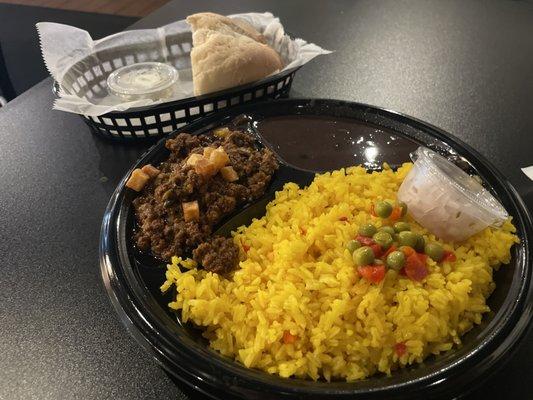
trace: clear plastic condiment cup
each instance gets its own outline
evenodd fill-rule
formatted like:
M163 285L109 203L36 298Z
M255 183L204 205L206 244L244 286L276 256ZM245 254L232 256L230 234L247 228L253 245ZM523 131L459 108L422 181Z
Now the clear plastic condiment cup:
M157 100L171 97L173 92L173 87L177 81L179 76L178 71L170 65L157 62L143 62L124 66L112 72L107 79L107 84L111 93L127 100L148 99Z
M449 241L462 241L489 226L498 227L508 218L508 214L501 204L474 178L445 158L424 147L420 147L410 156L415 163L398 190L398 199L406 203L410 214L421 225L439 238Z

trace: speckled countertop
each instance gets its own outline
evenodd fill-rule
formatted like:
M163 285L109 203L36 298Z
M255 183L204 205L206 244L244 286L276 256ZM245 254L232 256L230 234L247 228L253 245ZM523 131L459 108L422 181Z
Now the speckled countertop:
M98 239L102 215L111 193L126 169L147 147L111 144L93 137L80 117L52 110L51 82L48 78L0 110L0 254L2 258L0 282L0 399L149 399L203 398L192 390L174 383L123 329L110 304L102 284L98 264ZM520 1L493 2L443 1L347 1L225 0L173 1L133 27L155 27L200 11L211 10L223 13L269 10L280 16L288 31L336 52L307 64L296 76L291 96L325 97L359 101L391 109L422 119L454 134L489 158L521 193L529 207L533 210L533 185L519 170L533 163L533 4ZM504 368L468 398L526 399L531 393L525 382L533 380L533 336L530 332L527 342Z

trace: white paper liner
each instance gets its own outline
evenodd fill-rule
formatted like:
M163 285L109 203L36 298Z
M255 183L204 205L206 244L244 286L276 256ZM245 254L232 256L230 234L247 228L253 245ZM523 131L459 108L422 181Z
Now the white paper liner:
M184 19L155 29L135 30L122 32L94 41L88 32L75 27L55 23L41 22L37 24L43 58L46 66L52 77L61 84L66 73L75 64L104 50L118 49L127 45L152 44L159 42L157 53L149 60L167 63L169 55L165 40L166 36L190 31L190 26ZM54 103L54 109L90 116L97 116L113 111L124 111L133 107L147 106L186 98L194 96L189 61L188 65L178 66L180 81L171 97L156 101L149 99L126 101L109 93L104 93L97 98L81 97L61 91L60 96ZM284 33L284 29L279 20L270 13L249 13L229 15L229 17L244 19L264 35L269 45L279 53L285 66L283 71L303 65L318 55L331 53L318 46L301 39L292 39Z

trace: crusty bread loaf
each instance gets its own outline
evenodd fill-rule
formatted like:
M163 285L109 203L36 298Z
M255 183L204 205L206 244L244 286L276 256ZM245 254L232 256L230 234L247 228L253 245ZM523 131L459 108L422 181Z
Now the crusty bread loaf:
M247 23L243 21L233 20L227 17L211 13L200 13L188 17L187 21L191 24L193 35L193 48L191 52L191 57L194 91L195 95L200 95L240 85L261 79L282 68L282 62L277 52L267 45L263 36Z
M206 29L232 35L235 33L244 35L249 37L252 39L261 43L266 43L264 36L254 29L251 25L244 21L239 19L232 19L225 16L209 12L205 12L203 13L198 13L187 17L187 22L191 25L193 33L200 29Z

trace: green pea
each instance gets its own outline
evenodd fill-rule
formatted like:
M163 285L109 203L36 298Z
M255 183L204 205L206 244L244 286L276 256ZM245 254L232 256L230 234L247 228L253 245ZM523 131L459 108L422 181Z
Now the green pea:
M425 244L425 240L423 236L419 234L416 234L417 238L417 241L414 247L414 249L418 252L423 252L424 250Z
M389 233L382 231L378 231L380 232L375 233L372 238L378 244L384 249L388 249L391 245L393 242L392 234L391 236Z
M416 247L418 240L418 235L412 232L408 231L402 231L398 233L398 241L400 246L408 246L414 248Z
M351 240L347 243L346 248L350 251L348 252L352 253L356 250L361 247L361 243L355 240Z
M359 234L366 237L371 237L377 232L377 228L372 224L370 223L369 223L362 225L359 229Z
M375 210L376 215L382 218L388 218L391 214L393 209L392 205L388 202L384 201L378 201L375 205L374 212Z
M404 231L410 231L411 228L409 224L405 222L398 222L394 224L394 231L398 233Z
M406 258L405 259L405 254L401 251L393 251L387 256L386 261L387 266L395 270L399 270L405 266Z
M367 246L363 246L355 251L353 254L353 259L356 265L359 266L369 265L373 263L375 258L373 250L369 247Z
M383 226L379 228L378 231L381 231L389 233L393 238L395 234L396 233L392 226Z
M402 201L398 201L397 204L401 209L401 217L405 217L406 213L407 215L408 207L406 203Z
M171 188L163 193L162 198L164 200L171 200L175 198L175 193Z
M425 245L424 250L425 254L426 254L432 259L437 262L441 261L444 255L444 251L443 247L438 244L434 243L429 243Z

